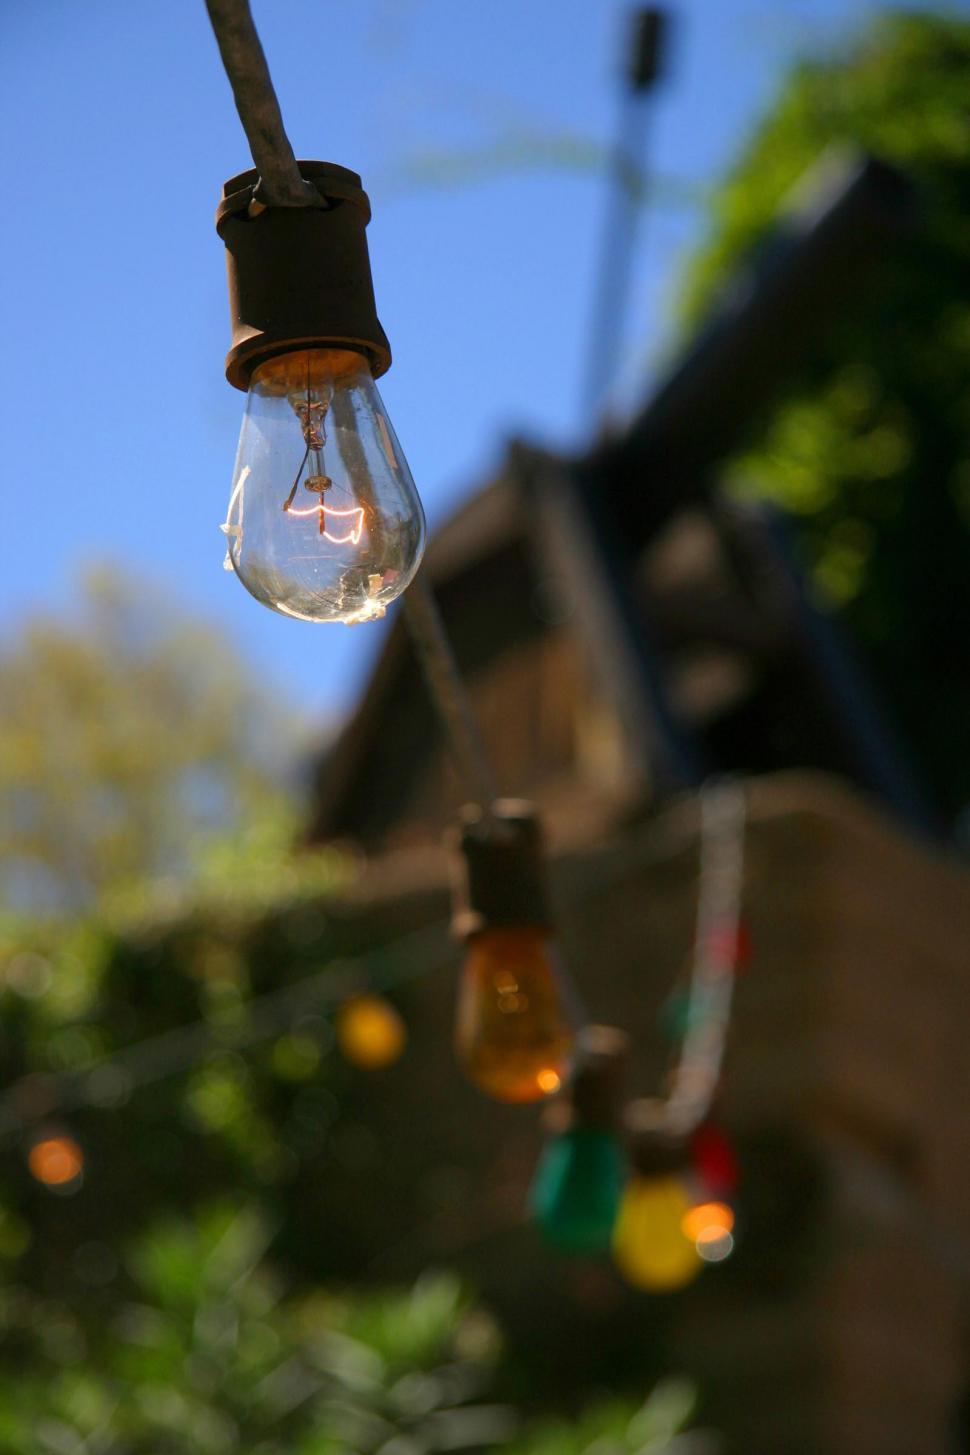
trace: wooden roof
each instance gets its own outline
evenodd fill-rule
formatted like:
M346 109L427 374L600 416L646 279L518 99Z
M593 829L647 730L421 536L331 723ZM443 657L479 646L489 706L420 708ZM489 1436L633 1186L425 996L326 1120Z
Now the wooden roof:
M497 476L467 500L433 538L422 569L438 600L461 671L471 679L508 650L551 629L547 585L580 584L584 599L572 617L601 668L628 738L642 744L644 775L684 787L715 770L817 765L845 773L879 792L906 816L919 818L922 808L867 700L801 597L776 533L725 510L712 484L717 463L753 431L812 341L869 274L890 240L910 224L911 196L905 180L885 164L856 156L825 167L821 193L800 188L798 207L783 217L773 240L741 271L708 323L671 369L628 428L575 460L513 443ZM396 617L361 702L335 745L319 765L308 837L312 843L346 837L374 845L402 815L415 773L437 740L437 724L400 616ZM767 688L753 699L760 709L774 692L782 724L755 722L749 713L720 731L713 756L688 732L669 703L670 671L663 652L683 643L692 614L722 651L732 634L746 635ZM741 581L733 612L717 583L706 608L695 580L688 612L677 608L677 579L652 596L645 554L675 516L689 509L705 511L735 566L761 576L761 597L752 601L751 581ZM671 576L653 562L654 579Z

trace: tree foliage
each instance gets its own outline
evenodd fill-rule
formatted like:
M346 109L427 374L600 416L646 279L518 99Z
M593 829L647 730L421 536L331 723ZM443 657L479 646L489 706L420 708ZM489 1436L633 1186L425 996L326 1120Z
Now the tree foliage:
M0 894L10 905L74 911L147 879L181 880L199 870L208 853L242 832L262 832L272 822L280 835L293 824L292 778L299 734L295 719L247 673L230 645L213 628L187 616L153 590L114 571L101 570L87 577L79 602L57 616L33 618L0 653Z
M512 1408L483 1400L500 1346L498 1330L451 1274L424 1275L409 1291L353 1295L287 1292L264 1257L273 1231L254 1207L220 1204L193 1219L164 1218L128 1246L120 1269L107 1246L86 1244L77 1267L90 1286L116 1280L120 1292L98 1323L86 1322L67 1304L8 1282L0 1291L0 1445L8 1455L359 1455L430 1455L434 1452L501 1450L515 1437L514 1455L695 1455L706 1455L713 1448L706 1436L677 1438L695 1409L693 1387L674 1380L658 1387L643 1405L620 1401L592 1408L575 1425L526 1425Z
M970 763L962 739L970 705L966 644L970 636L970 302L966 288L970 264L970 21L922 12L881 15L850 55L810 61L797 67L738 165L714 199L711 237L687 274L684 313L696 320L740 255L753 247L769 227L785 194L828 146L858 146L895 163L918 185L919 215L911 236L890 254L838 325L820 339L755 447L733 464L732 477L740 488L769 496L793 513L818 581L856 632L923 772L945 806L955 811L970 800Z
M21 1365L15 1374L8 1358L0 1379L0 1445L12 1455L233 1455L244 1450L270 1455L364 1455L388 1447L395 1436L412 1455L432 1450L480 1448L506 1438L513 1428L511 1411L478 1402L496 1351L496 1332L485 1316L474 1312L456 1279L444 1274L426 1278L407 1293L345 1297L286 1293L264 1257L272 1230L252 1207L216 1205L191 1222L175 1218L161 1221L130 1245L117 1272L107 1248L88 1247L81 1270L93 1285L112 1275L124 1291L100 1326L82 1323L66 1305L9 1286L0 1297L0 1337Z

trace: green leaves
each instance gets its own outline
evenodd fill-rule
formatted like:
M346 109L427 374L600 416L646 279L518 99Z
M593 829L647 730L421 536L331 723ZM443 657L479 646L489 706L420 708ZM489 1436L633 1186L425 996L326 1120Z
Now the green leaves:
M226 640L136 579L104 569L90 574L71 610L27 621L16 644L4 647L0 660L0 896L23 907L58 912L81 909L152 878L184 883L208 858L212 844L244 823L295 826L291 778L301 727L267 687L249 678Z
M452 1273L426 1274L408 1291L345 1295L288 1295L266 1262L273 1230L254 1207L223 1204L207 1209L193 1220L165 1218L135 1240L125 1260L130 1283L113 1316L88 1333L62 1305L8 1287L0 1299L0 1340L17 1349L19 1367L7 1356L0 1364L0 1446L7 1455L421 1455L508 1450L509 1455L663 1455L703 1449L675 1441L693 1414L696 1392L685 1381L667 1381L641 1406L618 1402L593 1408L575 1420L526 1428L514 1409L482 1400L499 1348L498 1331Z
M668 1455L699 1455L710 1450L709 1437L699 1434L696 1438L683 1435L696 1410L698 1392L688 1380L668 1379L657 1386L646 1401L638 1407L622 1400L593 1407L574 1420L547 1422L510 1447L506 1455Z
M40 1350L48 1346L46 1378L13 1376L8 1361L0 1369L0 1441L5 1451L36 1455L31 1432L42 1428L43 1451L109 1455L152 1454L231 1455L256 1449L372 1455L407 1450L417 1454L484 1447L506 1438L512 1426L511 1412L494 1406L469 1404L479 1391L489 1360L460 1349L463 1322L471 1315L467 1295L452 1275L429 1275L405 1293L347 1297L286 1298L264 1261L273 1231L254 1207L211 1207L192 1222L169 1217L137 1239L128 1254L131 1295L104 1329L85 1344L72 1317L48 1301L25 1297L6 1304L5 1333L19 1329L35 1352L30 1368L41 1373ZM51 1375L58 1358L68 1367Z
M798 67L713 202L711 238L687 270L683 317L698 323L740 258L759 245L786 193L826 150L851 144L897 164L916 185L919 212L910 238L892 241L870 280L810 351L756 441L726 472L732 489L772 499L794 515L800 543L816 582L858 638L885 701L923 775L944 808L956 814L970 798L970 768L960 727L970 709L965 643L970 633L970 514L966 484L970 454L970 335L965 283L970 261L970 22L960 16L890 12L876 18L847 54L829 55Z

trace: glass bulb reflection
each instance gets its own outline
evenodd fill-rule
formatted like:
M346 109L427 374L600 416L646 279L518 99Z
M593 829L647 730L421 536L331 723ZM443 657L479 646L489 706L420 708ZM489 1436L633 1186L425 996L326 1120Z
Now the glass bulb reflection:
M350 624L379 618L412 580L424 552L425 524L420 499L364 357L345 350L313 348L272 358L254 370L247 401L226 521L227 563L255 599L286 616L308 621L341 621Z
M533 927L485 929L470 940L459 992L456 1031L457 1054L469 1079L494 1098L510 1102L530 1102L558 1091L566 1074L573 1043L573 1033L563 1006L548 930Z

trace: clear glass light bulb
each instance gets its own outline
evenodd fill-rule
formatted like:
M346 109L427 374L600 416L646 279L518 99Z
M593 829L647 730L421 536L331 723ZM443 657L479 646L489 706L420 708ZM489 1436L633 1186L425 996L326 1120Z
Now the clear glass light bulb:
M227 538L227 564L257 600L288 617L315 622L341 621L350 624L379 618L413 579L425 547L425 522L420 499L365 359L358 353L334 349L311 349L274 357L254 370L249 390L224 532Z
M503 928L486 929L470 939L459 990L456 1025L456 1051L467 1077L484 1091L502 1102L526 1102L540 1099L559 1090L567 1071L573 1046L573 1031L563 1003L549 932L535 927Z

